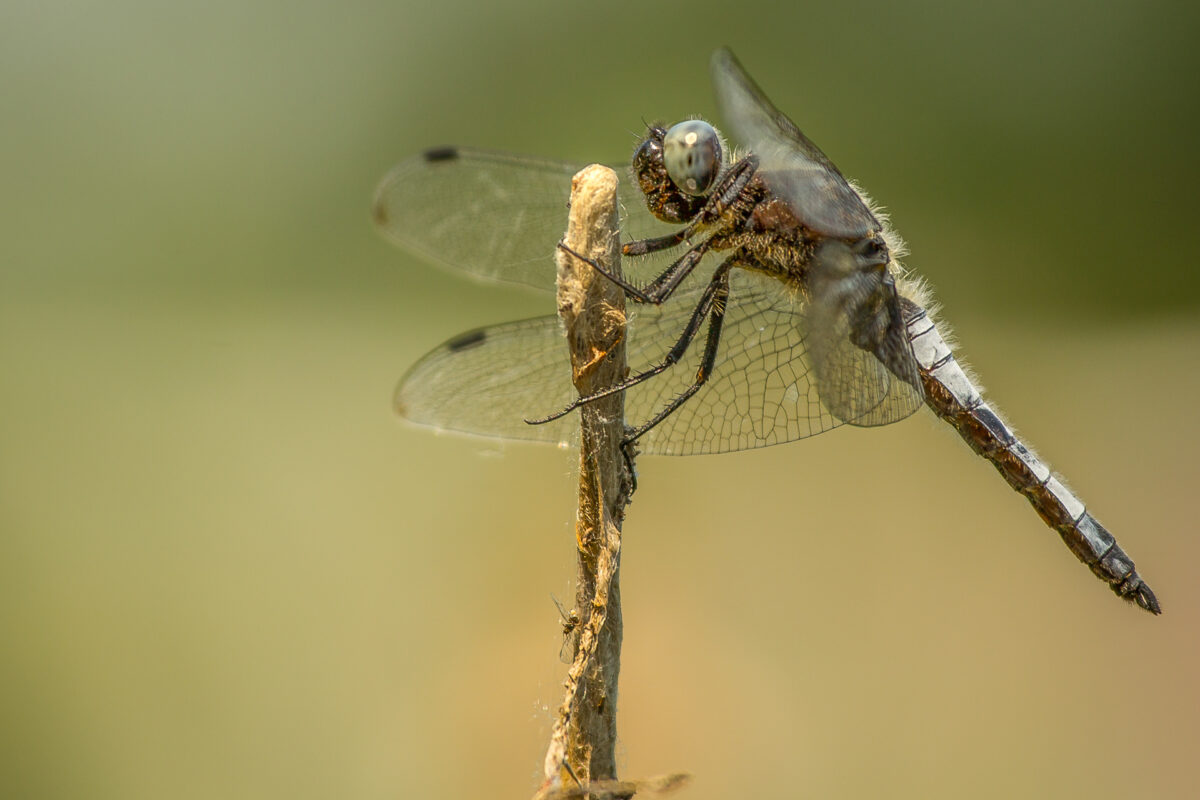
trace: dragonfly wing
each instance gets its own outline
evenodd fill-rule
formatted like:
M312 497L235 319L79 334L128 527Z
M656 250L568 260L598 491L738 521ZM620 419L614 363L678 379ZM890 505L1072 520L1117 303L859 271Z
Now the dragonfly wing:
M884 264L855 254L849 245L836 241L826 241L815 251L809 273L810 300L807 321L814 374L823 405L840 420L859 426L885 425L911 415L924 402L916 362L906 331L895 285Z
M804 223L813 230L838 238L856 239L880 228L879 224L856 191L851 187L834 164L784 113L774 106L728 49L722 48L714 53L711 64L712 79L724 123L734 138L759 158L759 172L773 193L790 204Z
M842 338L813 337L810 306L774 278L734 269L717 359L711 377L698 393L638 441L643 453L675 455L716 453L770 446L813 436L848 422L860 425L882 425L910 415L920 403L920 394L898 379L870 353L853 346L832 312L818 311L816 325L828 327ZM575 440L579 421L574 413L540 426L523 422L566 407L577 396L571 381L566 344L558 318L550 316L478 329L452 338L421 359L402 380L395 397L399 413L414 422L443 429L495 438L565 443ZM659 364L682 332L709 277L695 275L663 306L629 306L627 348L631 374ZM631 426L654 416L695 379L705 339L699 335L680 364L626 391L625 416Z
M571 178L582 166L548 159L463 148L439 148L405 160L387 174L376 191L373 209L374 220L384 235L396 244L433 262L489 280L522 284L553 291L556 273L553 253L566 228ZM619 197L625 219L621 223L626 236L645 237L662 227L652 221L637 183L627 178L627 169L620 169Z
M777 281L735 270L717 365L704 389L639 441L642 451L659 454L713 453L765 446L810 436L841 424L820 403L807 361L799 306L788 298ZM575 414L538 426L523 422L566 407L577 396L570 379L566 342L557 317L549 316L477 329L454 337L419 360L403 378L394 397L398 412L411 421L432 427L494 438L564 443L574 441L578 422ZM708 278L695 276L663 306L630 306L627 345L631 374L660 362L685 326ZM652 417L694 378L704 340L699 336L682 362L661 375L625 391L626 418L632 426Z
M838 426L842 422L822 405L808 353L804 303L776 279L735 268L730 275L730 292L716 362L711 376L699 392L639 440L639 447L649 453L680 455L716 453L764 447L810 437ZM683 362L658 377L627 391L626 416L633 424L648 419L683 391L696 376L704 343L702 334L693 344ZM678 336L702 287L690 287L683 314L634 319L637 335L630 343L630 364L655 362Z
M456 336L421 358L403 377L395 393L395 406L399 414L411 421L436 428L495 438L565 443L572 441L579 424L574 414L542 425L529 425L523 421L565 407L577 396L572 384L566 340L560 322L555 315L481 328Z

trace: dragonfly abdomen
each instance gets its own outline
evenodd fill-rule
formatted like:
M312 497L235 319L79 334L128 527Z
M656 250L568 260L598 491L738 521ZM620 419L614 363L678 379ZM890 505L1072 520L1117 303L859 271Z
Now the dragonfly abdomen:
M993 464L1013 489L1026 496L1045 523L1058 532L1069 549L1118 595L1155 614L1160 613L1160 607L1153 593L1136 571L1134 563L1105 528L1087 511L1083 503L1012 431L984 400L981 393L957 362L951 349L924 308L906 299L904 303L908 334L917 363L927 405L941 418L953 426L972 449Z

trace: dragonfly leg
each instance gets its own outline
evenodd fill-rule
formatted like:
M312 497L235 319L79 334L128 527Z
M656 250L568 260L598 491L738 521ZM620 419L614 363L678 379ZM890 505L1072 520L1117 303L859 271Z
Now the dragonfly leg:
M622 255L634 257L669 249L678 245L684 241L692 231L692 225L687 225L674 233L659 237L627 242L622 245Z
M728 273L733 263L732 257L718 268L693 311L685 329L661 362L616 384L587 396L578 398L563 409L543 418L524 420L529 424L543 424L560 418L583 405L619 393L663 372L680 361L695 338L706 317L717 318L718 309L723 317L725 300L728 295ZM710 348L715 358L715 343L713 339L713 326L710 322L709 335L709 344L706 348L704 356L708 359ZM701 369L702 374L711 370L711 363L707 359Z
M625 464L626 469L625 473L629 481L629 495L631 496L636 493L638 487L637 474L634 461L636 456L636 442L627 440L621 443L620 448ZM627 428L627 433L633 429Z
M712 221L722 216L743 193L758 170L759 162L757 155L749 154L731 166L722 180L713 191L708 201L700 212L700 216Z
M663 421L699 390L709 378L715 366L729 292L729 272L735 262L733 256L724 262L717 270L706 294L711 296L708 301L710 306L708 330L705 347L695 379L691 385L671 401L651 419L629 432L621 446L624 451L635 443L638 439ZM629 460L629 455L626 451L626 459Z
M634 257L671 248L686 240L704 226L718 220L745 191L757 169L758 163L757 157L750 155L733 165L723 178L695 219L679 231L663 237L629 242L622 246L623 255ZM628 297L636 302L659 305L667 300L699 263L710 248L711 239L706 239L687 251L645 287L637 287L626 280L611 273L595 261L575 251L562 242L558 244L559 249L585 262L623 289Z
M742 194L757 171L758 161L756 156L750 155L733 164L714 188L707 201L690 223L675 233L660 237L627 242L622 245L622 254L626 256L639 256L671 248L687 240L705 226L719 219Z
M630 299L640 303L660 305L667 300L699 263L709 249L709 240L705 240L687 251L645 287L640 288L613 274L597 262L575 251L562 241L557 248L586 263L598 272L620 287Z

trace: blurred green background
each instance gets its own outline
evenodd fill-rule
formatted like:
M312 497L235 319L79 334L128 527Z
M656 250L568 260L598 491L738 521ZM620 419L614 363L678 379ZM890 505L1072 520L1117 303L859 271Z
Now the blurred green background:
M374 184L396 160L427 146L454 142L585 160L624 160L643 121L714 113L706 60L717 44L730 44L768 92L844 170L887 206L994 399L1125 544L1165 606L1160 620L1123 606L1068 553L1019 496L928 413L884 430L842 430L796 445L721 457L641 460L641 489L627 519L623 569L626 633L620 704L622 769L630 778L687 769L697 776L686 797L1196 797L1200 715L1200 549L1195 524L1200 278L1194 259L1200 23L1188 4L1143 2L966 4L870 2L828 4L474 3L42 3L7 0L0 14L0 795L13 798L528 797L534 790L562 675L552 594L572 596L573 453L431 435L391 416L391 387L419 355L462 329L552 311L550 297L479 285L428 267L389 247L372 229L367 211Z

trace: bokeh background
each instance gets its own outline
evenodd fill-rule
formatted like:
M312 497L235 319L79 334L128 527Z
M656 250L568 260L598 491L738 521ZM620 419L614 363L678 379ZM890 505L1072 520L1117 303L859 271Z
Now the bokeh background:
M265 798L528 797L534 790L562 675L553 595L572 596L573 453L434 435L398 422L389 409L393 383L420 354L468 327L550 312L550 297L472 283L394 251L371 228L372 187L394 162L430 144L461 143L585 160L624 160L643 121L715 113L706 68L711 49L729 43L771 95L841 166L888 206L993 398L1135 556L1167 610L1158 620L1123 605L1086 571L992 470L927 413L884 430L842 430L796 445L716 457L641 459L641 488L626 523L623 575L626 629L620 717L622 769L630 778L686 769L697 776L686 797L1200 797L1200 537L1196 537L1200 289L1195 253L1200 24L1190 4L1134 1L978 4L844 2L835 4L354 2L5 2L0 11L0 796L18 798Z

